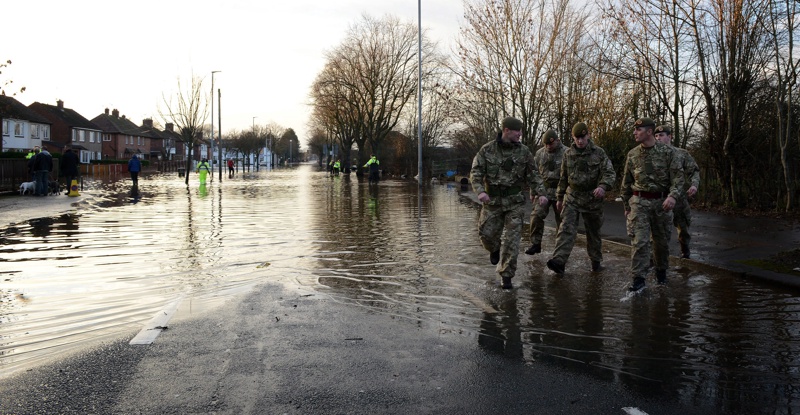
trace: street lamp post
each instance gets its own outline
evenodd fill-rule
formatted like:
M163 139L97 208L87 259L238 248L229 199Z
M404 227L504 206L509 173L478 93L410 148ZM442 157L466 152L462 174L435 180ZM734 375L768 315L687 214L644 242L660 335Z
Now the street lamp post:
M290 144L289 147L290 152L289 159L289 166L291 166L292 158L292 141L290 138L289 143Z
M212 78L211 99L211 175L213 180L214 153L214 74L222 71L211 71ZM220 164L220 170L221 168L221 162ZM220 182L221 180L221 174L220 176Z
M255 123L254 123L257 116L253 116L252 119L252 128L254 136L254 138L256 134L255 131ZM258 162L256 159L256 164L258 164Z

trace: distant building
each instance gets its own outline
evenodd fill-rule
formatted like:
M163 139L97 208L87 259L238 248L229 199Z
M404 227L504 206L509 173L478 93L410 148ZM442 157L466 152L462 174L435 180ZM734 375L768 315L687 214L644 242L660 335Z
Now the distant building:
M27 152L31 150L36 146L42 146L42 141L49 141L51 129L51 122L46 118L27 107L12 97L8 96L0 95L0 119L2 119L2 143L0 146L0 150L7 151Z

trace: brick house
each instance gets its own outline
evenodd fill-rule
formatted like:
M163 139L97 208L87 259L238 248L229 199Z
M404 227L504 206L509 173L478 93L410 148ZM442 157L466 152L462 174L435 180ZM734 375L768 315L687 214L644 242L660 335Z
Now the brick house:
M63 100L57 100L57 106L36 102L28 106L29 108L49 120L52 124L50 142L44 144L50 152L55 151L62 153L65 145L70 144L82 163L88 163L92 160L101 159L102 144L101 140L102 132L100 128L77 112L69 108L65 108Z
M129 159L133 154L137 154L141 159L151 159L151 140L159 138L154 136L149 132L145 131L123 115L119 116L119 112L116 108L110 113L107 107L104 112L91 120L95 124L103 131L102 142L102 155L104 159Z

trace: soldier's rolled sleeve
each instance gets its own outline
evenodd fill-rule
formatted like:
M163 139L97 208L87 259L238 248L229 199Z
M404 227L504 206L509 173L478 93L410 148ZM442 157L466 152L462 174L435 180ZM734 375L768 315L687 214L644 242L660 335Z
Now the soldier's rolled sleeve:
M473 160L472 166L470 174L470 181L472 185L473 190L477 195L486 191L484 186L485 168L486 164L484 152L482 148L476 155Z
M556 194L557 201L563 201L569 184L568 181L567 164L566 162L562 162L560 171L559 182L557 189Z

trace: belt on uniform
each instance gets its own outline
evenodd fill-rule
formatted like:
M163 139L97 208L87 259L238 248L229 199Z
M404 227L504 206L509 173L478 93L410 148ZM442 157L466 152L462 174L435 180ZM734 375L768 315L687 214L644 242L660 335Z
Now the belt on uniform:
M496 186L498 185L492 186L490 185L487 190L487 194L491 197L506 197L515 195L520 193L522 190L521 186Z
M638 196L645 199L660 199L665 198L670 195L669 194L668 192L657 192L637 191L633 191L633 196Z

